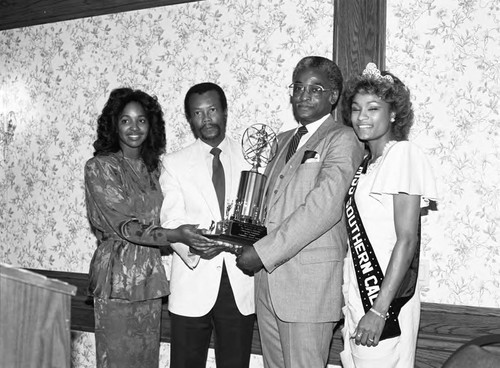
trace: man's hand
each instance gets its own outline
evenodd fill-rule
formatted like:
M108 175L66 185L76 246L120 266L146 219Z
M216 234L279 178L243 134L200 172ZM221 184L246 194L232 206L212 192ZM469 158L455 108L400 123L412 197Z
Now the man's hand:
M191 253L199 255L202 259L212 259L225 249L225 248L215 241L206 237L202 235L207 233L207 231L203 229L198 229L198 225L182 225L177 228L179 232L182 240L179 240L189 246Z
M216 242L212 242L214 243L197 243L191 246L190 249L191 253L199 255L201 258L206 259L208 260L213 258L219 254L226 249L225 247Z
M251 275L263 268L263 264L260 258L255 250L252 246L243 246L240 254L237 258L237 266L241 269L246 273Z

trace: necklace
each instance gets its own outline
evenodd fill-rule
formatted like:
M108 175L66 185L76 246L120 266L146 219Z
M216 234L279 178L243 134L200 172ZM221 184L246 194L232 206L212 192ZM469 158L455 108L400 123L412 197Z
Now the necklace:
M390 140L385 145L381 154L376 157L372 157L368 163L367 172L367 173L372 171L375 167L377 167L380 162L381 158L386 154L386 152L398 141Z

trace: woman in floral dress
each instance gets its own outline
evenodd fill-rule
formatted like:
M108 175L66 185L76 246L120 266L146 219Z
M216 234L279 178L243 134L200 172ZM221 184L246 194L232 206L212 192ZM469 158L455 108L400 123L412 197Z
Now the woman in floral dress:
M184 225L174 229L166 229L159 226L159 215L163 198L159 183L160 158L165 146L165 124L161 107L156 99L141 91L128 88L120 88L112 91L98 120L97 139L94 143L94 156L85 164L85 182L87 213L92 230L97 239L97 246L90 265L89 278L89 291L94 300L97 368L158 367L159 361L160 329L162 298L169 294L169 284L161 261L160 248L168 250L170 242L180 242L190 245L213 243L199 234L195 225Z
M360 76L355 77L348 81L343 97L343 115L345 123L353 127L359 139L365 142L369 151L353 181L346 200L346 211L349 246L344 265L344 280L343 291L345 302L344 312L345 322L343 331L344 347L341 357L344 368L362 368L366 367L389 368L413 368L420 313L419 291L417 282L418 274L420 220L421 207L428 205L428 200L438 197L430 164L422 151L407 139L414 115L408 89L398 78L387 72L381 72L371 62Z

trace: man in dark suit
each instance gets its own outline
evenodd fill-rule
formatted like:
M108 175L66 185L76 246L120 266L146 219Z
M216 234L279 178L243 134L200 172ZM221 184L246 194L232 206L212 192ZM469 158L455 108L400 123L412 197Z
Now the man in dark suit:
M238 266L248 272L255 272L256 309L262 345L265 368L326 367L335 323L341 318L342 294L342 268L347 242L343 203L348 187L363 157L363 147L351 129L336 121L331 114L337 104L342 88L342 75L337 65L324 57L310 56L300 60L293 73L293 82L290 86L291 102L295 119L299 124L298 128L282 133L278 136L278 154L265 171L268 178L265 204L268 235L255 243L253 247L246 247L237 260Z

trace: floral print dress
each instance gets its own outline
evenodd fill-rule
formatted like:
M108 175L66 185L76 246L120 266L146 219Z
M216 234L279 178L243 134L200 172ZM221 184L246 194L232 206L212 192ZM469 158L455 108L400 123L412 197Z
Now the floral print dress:
M126 158L119 152L94 157L87 162L85 168L85 179L86 201L89 222L97 240L97 246L90 265L89 276L89 294L94 297L96 326L95 333L97 366L101 368L121 367L158 367L161 311L161 297L169 294L169 284L161 261L160 246L169 246L166 230L159 226L159 215L163 199L157 173L149 173L143 161Z
M158 246L168 246L168 242L165 229L159 227L159 215L163 198L157 175L148 173L142 160L133 160L122 157L120 153L113 153L106 156L98 156L89 160L85 167L85 179L86 201L88 216L92 229L97 238L97 248L91 262L89 274L90 280L89 291L92 296L100 298L122 299L130 301L137 301L162 297L169 293L168 281L161 260L161 255Z

